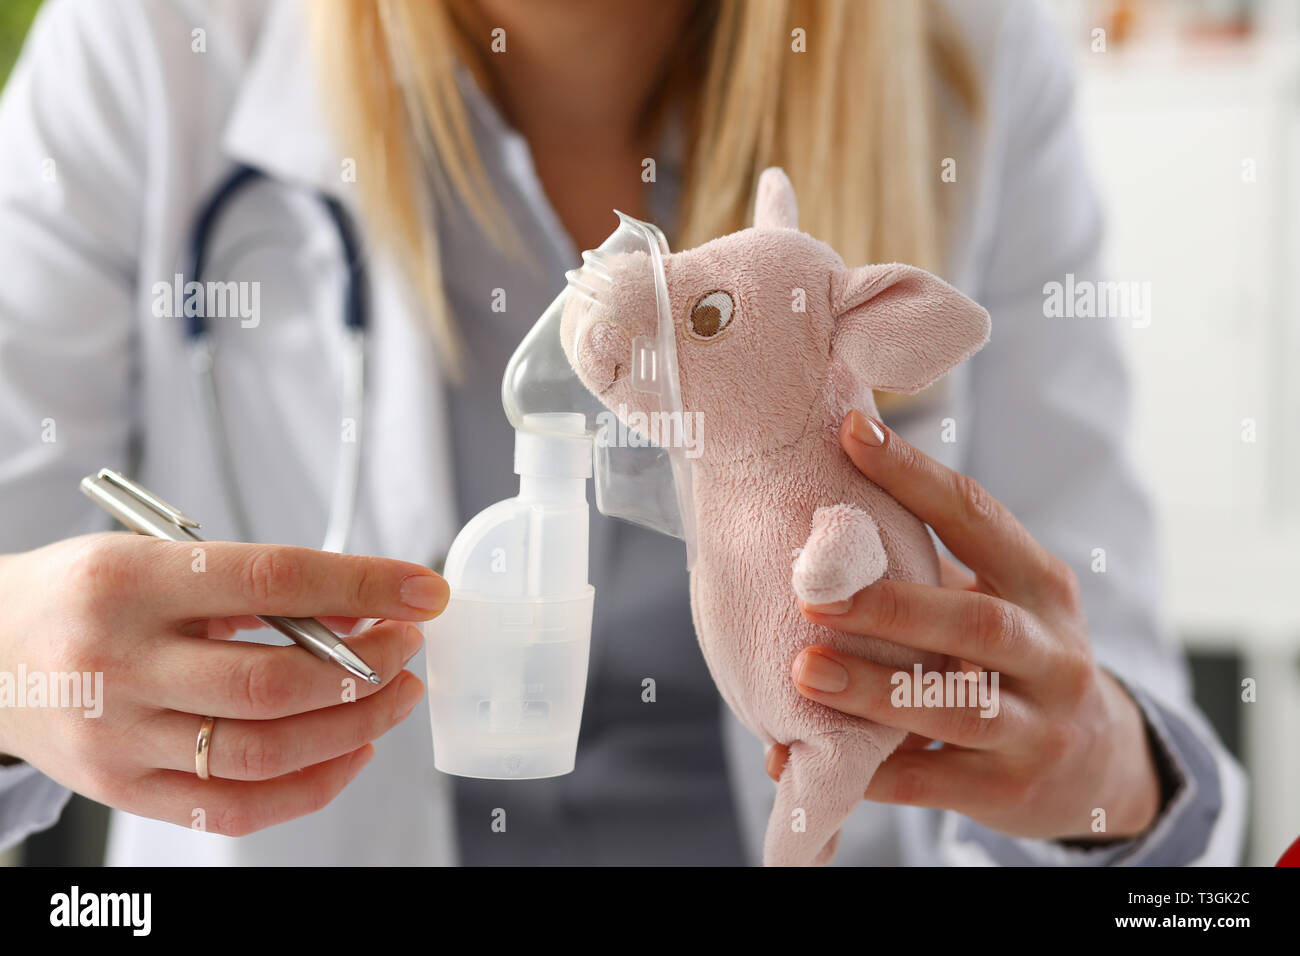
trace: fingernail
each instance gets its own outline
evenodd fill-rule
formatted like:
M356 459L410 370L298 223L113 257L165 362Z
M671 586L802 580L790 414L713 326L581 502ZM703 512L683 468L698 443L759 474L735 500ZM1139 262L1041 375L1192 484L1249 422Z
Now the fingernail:
M409 607L420 610L437 610L444 606L447 595L447 589L442 579L432 575L413 575L406 578L401 582L400 591L401 600Z
M402 638L403 666L411 660L419 651L423 645L424 641L423 632L416 624L408 624L404 630Z
M347 633L344 637L356 637L372 628L384 623L386 619L382 618L362 618L358 619L352 630Z
M403 677L401 686L398 691L398 700L396 709L398 714L397 721L402 721L411 713L424 695L424 684L417 678L410 675Z
M850 417L850 434L858 442L873 447L880 447L885 442L885 435L882 427L876 421L860 412L855 410Z
M357 774L369 763L375 752L373 745L367 744L365 747L353 753L349 764L348 771L349 777L353 777Z
M819 605L805 604L805 610L812 613L824 615L840 615L845 613L851 608L853 603L851 599L848 599Z
M796 662L795 682L814 690L831 693L842 691L848 686L849 678L847 670L837 662L817 653L804 651Z
M769 777L774 779L778 779L783 768L783 764L779 764L777 760L778 751L776 745L768 748L765 759L765 770Z

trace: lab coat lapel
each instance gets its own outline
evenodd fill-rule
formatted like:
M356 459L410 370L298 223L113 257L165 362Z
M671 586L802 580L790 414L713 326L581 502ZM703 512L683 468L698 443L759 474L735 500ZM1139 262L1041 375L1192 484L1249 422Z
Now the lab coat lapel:
M342 177L342 158L332 139L317 82L307 34L306 13L299 0L276 0L269 11L222 136L222 149L233 159L244 162L280 180L316 189L346 201L350 196Z

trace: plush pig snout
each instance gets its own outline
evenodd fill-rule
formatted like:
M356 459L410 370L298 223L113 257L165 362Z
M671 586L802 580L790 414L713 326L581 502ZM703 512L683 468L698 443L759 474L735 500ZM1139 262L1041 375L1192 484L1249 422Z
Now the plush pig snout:
M611 386L627 373L632 359L632 340L626 330L608 321L598 320L590 323L580 336L576 351L576 356L590 383L603 390Z
M588 251L583 254L584 266L567 274L571 295L563 316L561 328L562 344L580 377L594 391L601 393L629 377L633 359L633 344L637 336L655 335L655 292L648 255L641 252L612 254Z

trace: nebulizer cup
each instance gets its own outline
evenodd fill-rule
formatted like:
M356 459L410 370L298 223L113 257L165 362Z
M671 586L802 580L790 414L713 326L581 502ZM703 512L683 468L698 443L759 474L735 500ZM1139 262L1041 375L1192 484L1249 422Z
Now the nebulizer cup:
M660 319L659 335L640 338L627 360L636 367L637 386L667 408L678 402L674 346L662 261L668 246L657 228L622 215L618 229L597 249L583 254L584 266L568 274L568 285L540 318L513 355L503 379L503 407L516 432L515 471L520 477L519 496L494 504L473 518L454 539L443 566L452 596L443 614L425 625L435 768L450 774L493 779L528 779L560 775L573 771L585 692L595 594L588 580L588 506L585 480L595 475L597 506L602 512L685 538L691 551L690 508L681 505L690 490L679 451L640 443L628 448L608 440L610 413L576 376L561 342L561 318L572 295L597 301L610 276L603 264L616 256L637 252Z
M520 477L520 495L491 506L471 520L455 539L443 567L452 595L444 614L426 625L427 659L435 766L446 773L485 778L536 778L568 773L573 769L587 673L594 591L587 579L588 507L585 482L591 473L590 441L584 436L582 416L560 414L548 420L530 419L527 424L542 433L516 432L516 470Z

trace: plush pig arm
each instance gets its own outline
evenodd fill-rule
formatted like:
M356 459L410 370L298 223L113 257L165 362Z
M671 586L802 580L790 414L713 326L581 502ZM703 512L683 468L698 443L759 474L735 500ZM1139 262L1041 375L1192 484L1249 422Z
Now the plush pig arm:
M799 598L808 604L821 605L846 600L884 575L889 562L875 522L863 509L847 504L818 508L814 514L810 536L795 562L793 570L793 587Z

